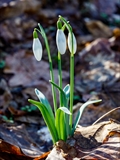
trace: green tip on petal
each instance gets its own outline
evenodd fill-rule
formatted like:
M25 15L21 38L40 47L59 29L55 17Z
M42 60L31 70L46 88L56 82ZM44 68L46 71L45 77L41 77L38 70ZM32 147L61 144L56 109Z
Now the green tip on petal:
M60 20L58 20L57 23L57 28L60 29L62 28L62 24Z
M34 30L33 33L33 38L38 38L38 35L36 30Z

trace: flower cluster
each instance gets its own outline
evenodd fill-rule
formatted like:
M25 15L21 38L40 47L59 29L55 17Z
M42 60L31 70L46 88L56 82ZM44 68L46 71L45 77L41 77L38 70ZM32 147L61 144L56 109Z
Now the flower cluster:
M67 43L65 34L62 28L58 28L57 30L56 37L56 42L58 50L59 51L61 55L65 54L67 46ZM41 43L38 37L37 32L38 31L34 30L33 35L33 52L35 57L37 61L40 61L42 57L42 53L43 51ZM68 46L70 53L71 53L75 54L77 49L77 44L75 36L73 32L72 31L72 35L69 31L68 36ZM72 48L72 43L73 45L73 51ZM73 39L73 43L72 41Z

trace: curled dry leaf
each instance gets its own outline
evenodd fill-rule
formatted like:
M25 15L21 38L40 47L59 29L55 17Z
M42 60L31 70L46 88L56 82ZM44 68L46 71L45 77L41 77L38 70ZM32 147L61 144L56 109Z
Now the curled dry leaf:
M120 158L120 153L119 155L120 147L120 123L119 123L115 121L108 121L106 122L98 123L98 124L91 126L85 127L81 127L77 128L72 138L68 139L66 143L62 141L59 141L53 149L46 159L47 160L54 160L52 159L54 156L54 159L67 160L105 160L103 159L110 160L115 160Z
M88 155L81 158L81 160L91 160L89 159L93 160L95 159L97 160L101 159L102 160L119 160L120 158L120 132L115 131L111 131L105 138L104 140L104 144L103 144L99 147L93 151Z
M44 152L40 150L40 146L36 144L29 134L28 133L26 129L25 125L21 125L17 126L13 124L9 125L11 124L8 125L4 123L0 125L0 138L1 136L0 145L0 152L8 154L6 153L8 153L12 155L18 156L29 157L31 160L31 158L35 158L41 156Z
M18 158L25 160L30 160L31 159L32 160L32 158L23 154L21 151L21 150L18 146L10 144L10 143L3 141L5 140L0 139L0 157L6 159L10 159L10 158L14 160L16 159L20 159Z

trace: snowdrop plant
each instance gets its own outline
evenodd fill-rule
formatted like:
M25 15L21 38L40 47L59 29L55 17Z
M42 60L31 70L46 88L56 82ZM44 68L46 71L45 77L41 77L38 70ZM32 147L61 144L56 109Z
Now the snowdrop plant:
M63 140L66 141L68 137L73 135L76 128L79 122L84 109L90 104L99 102L102 100L97 100L89 101L83 104L79 110L75 120L75 122L73 122L73 104L74 84L74 55L76 52L77 48L77 44L75 36L72 30L72 28L68 21L67 21L61 16L59 16L57 24L56 43L58 51L58 71L59 84L54 83L54 75L53 71L52 62L49 44L48 41L46 34L44 30L40 24L38 24L39 28L39 29L35 28L33 34L33 51L35 58L39 61L41 60L42 56L42 46L40 41L38 38L37 32L39 32L42 36L44 40L46 48L48 55L50 70L50 81L52 88L53 101L54 107L54 113L51 106L44 94L37 89L35 89L35 92L39 100L40 101L37 101L30 99L28 101L38 107L49 130L54 144L59 140ZM62 67L61 65L62 55L65 54L67 46L66 37L64 33L65 28L66 29L68 30L68 46L70 53L70 84L67 84L63 89L62 80ZM59 92L59 106L57 106L57 99L55 89L57 88Z

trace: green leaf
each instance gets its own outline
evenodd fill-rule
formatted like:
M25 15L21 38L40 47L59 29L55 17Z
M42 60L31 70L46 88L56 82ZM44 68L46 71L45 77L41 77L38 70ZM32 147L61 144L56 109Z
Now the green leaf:
M45 105L40 102L38 102L34 100L28 99L29 102L38 107L39 111L40 110L44 120L51 134L53 141L53 143L56 143L58 140L58 136L57 131L55 125L55 119L53 119L53 116L52 118L48 110Z
M35 92L38 98L43 105L44 103L44 105L48 110L51 117L53 118L54 116L52 109L48 101L45 96L44 96L42 92L41 92L37 89L35 89Z
M55 124L59 139L66 141L67 137L66 132L66 126L65 119L65 115L64 111L62 111L59 107L56 112Z
M50 106L49 102L48 101L42 92L41 92L37 89L35 89L35 92L37 96L41 103L42 103L46 106Z
M67 139L70 134L69 123L69 115L71 115L71 112L67 109L69 108L63 107L58 108L60 109L65 113L64 117L65 115L65 121L66 135Z
M103 100L95 100L91 101L88 101L81 106L78 112L77 116L75 120L75 122L73 126L72 133L73 134L79 122L83 112L86 107L91 104L101 102Z
M71 112L65 107L60 107L59 109L63 111L65 113L69 115L71 115Z
M70 93L70 85L68 83L64 88L63 90L65 94L67 99L69 99Z
M67 98L65 92L55 83L50 80L49 82L53 85L61 92L62 100L62 104L60 105L67 107Z

